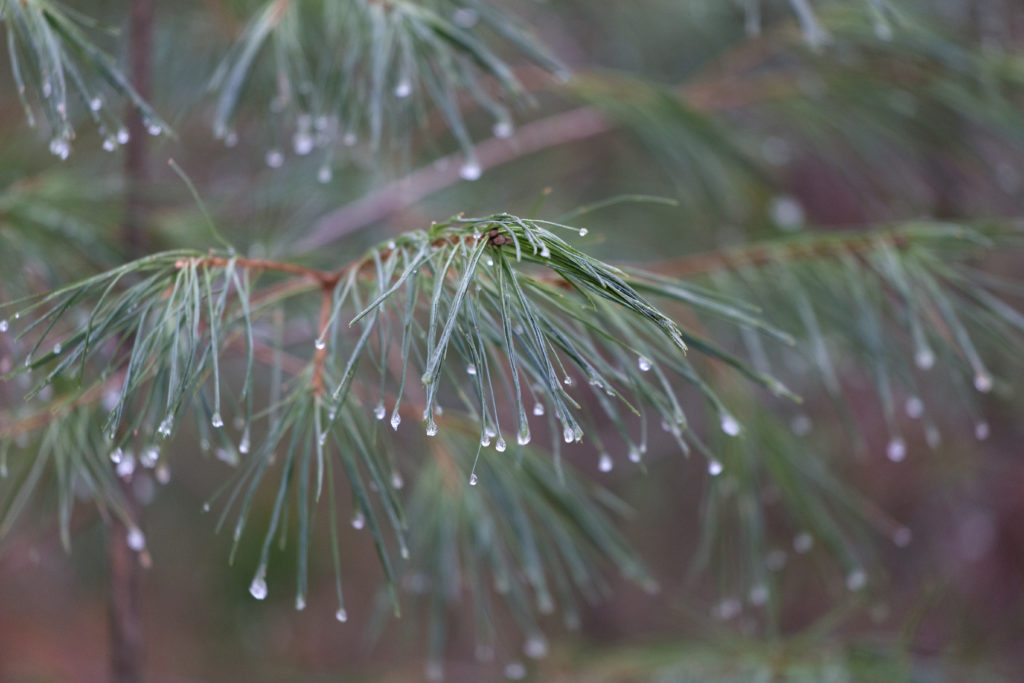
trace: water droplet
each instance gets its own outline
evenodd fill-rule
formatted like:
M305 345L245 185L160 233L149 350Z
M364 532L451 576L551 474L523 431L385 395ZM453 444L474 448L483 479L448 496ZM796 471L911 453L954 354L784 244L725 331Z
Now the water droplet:
M476 365L470 364L466 366L466 373L469 375L474 376L477 374L477 370L475 366Z
M51 82L47 79L42 82L41 87L43 97L46 98L50 97L52 93L52 86Z
M464 7L455 10L452 15L452 21L459 27L468 29L476 25L479 19L479 14L477 10L470 8Z
M379 420L383 420L386 415L386 410L384 405L382 401L379 401L375 407L373 412L376 419Z
M738 421L730 414L727 413L721 416L721 428L723 432L729 436L736 436L740 433L741 427Z
M224 136L223 140L226 147L231 148L235 147L238 143L239 139L237 132L233 130L229 130Z
M986 440L990 434L990 425L985 421L981 421L976 424L974 428L974 434L976 439L980 441Z
M401 422L401 416L396 410L392 415L390 421L391 426L396 432Z
M540 256L543 258L550 258L551 255L550 250L546 243L541 245Z
M243 454L248 454L250 450L250 435L248 427L247 427L243 434L243 435L238 447L239 452Z
M939 446L941 442L941 435L937 428L933 425L927 425L925 432L926 441L929 447L933 450Z
M641 355L638 359L638 365L639 369L643 372L647 372L651 369L652 365L651 361L647 358Z
M531 435L530 430L528 425L524 423L520 428L517 435L517 442L519 446L524 446L530 443L531 439Z
M502 139L506 139L512 136L514 130L511 122L507 120L499 120L493 125L492 130L494 137Z
M95 112L99 111L102 107L102 100L97 97L90 100L89 105L90 110Z
M499 452L503 452L506 450L507 446L506 442L502 437L498 437L498 438L495 444L495 450Z
M524 644L523 650L525 655L532 659L539 659L545 657L548 651L548 644L546 639L542 635L536 634L529 637Z
M900 462L904 460L906 456L906 445L904 440L899 437L893 437L888 443L886 452L888 459L894 462Z
M403 99L409 97L412 92L412 85L408 78L402 77L394 88L394 94L396 98Z
M343 136L342 141L345 146L350 147L354 146L357 142L357 137L355 133L351 131L347 131Z
M931 348L926 346L917 350L915 354L915 363L920 370L929 370L935 365L935 355Z
M734 598L728 598L723 600L712 608L712 616L716 619L723 621L729 620L737 616L742 610L742 605L738 599Z
M476 486L478 483L478 478L476 474L472 473L470 477L469 482L470 486Z
M443 665L439 662L435 661L431 661L425 666L424 676L429 681L443 681L444 673Z
M810 533L805 532L801 532L794 537L793 544L794 549L797 553L802 554L808 552L813 546L814 540Z
M284 162L284 157L281 151L274 149L267 152L265 158L265 162L269 168L278 168L282 166Z
M879 40L886 41L892 40L893 34L892 27L887 21L879 20L874 23L874 31L875 35Z
M115 150L117 145L115 137L106 137L102 143L102 147L104 151L111 152Z
M314 345L316 350L324 350L326 347L326 341L323 337L319 337L315 340Z
M335 616L336 620L342 623L347 622L348 618L347 612L344 608L340 608L336 611Z
M128 530L126 539L128 547L137 552L141 552L146 546L146 540L144 534L140 529L134 527Z
M486 432L481 435L480 446L487 448L490 444L491 440L491 436Z
M520 662L514 661L507 664L504 669L504 674L507 679L512 680L520 680L526 677L527 673L526 667Z
M708 463L708 471L711 476L719 476L723 471L723 467L722 463L716 460L710 460Z
M438 427L436 423L431 422L427 425L426 432L426 436L436 436L438 432Z
M912 532L910 528L903 526L905 527L900 527L893 532L892 537L893 543L897 546L902 548L908 546L912 540Z
M563 429L563 438L566 443L570 443L573 441L574 435L572 427L566 424Z
M589 230L586 228L580 228L578 232L578 233L580 237L584 237L588 234Z
M467 181L477 181L481 176L482 170L479 164L474 161L468 161L461 166L459 173L461 178Z
M250 584L249 591L253 598L260 600L265 600L268 591L266 581L261 572L256 575Z
M166 438L171 434L173 423L173 416L169 415L160 423L157 431L161 437Z
M846 585L849 591L857 591L862 589L867 583L867 574L863 569L857 568L849 573L846 578Z
M116 139L119 144L124 145L128 143L130 139L130 134L127 129L122 127L117 130L116 135Z
M780 196L773 199L770 205L769 210L772 222L780 229L787 232L799 230L804 226L806 219L804 208L798 200L791 196Z
M6 333L9 329L9 321L3 318L0 322L0 333Z
M124 453L121 448L117 448L111 452L110 457L111 462L116 465L121 463L123 459Z
M300 596L296 596L295 603L295 609L298 611L303 611L306 606L306 601L303 596L299 595Z
M307 155L314 149L314 138L308 131L297 131L293 137L293 149L296 155L303 156Z
M613 468L613 462L611 457L607 453L603 453L600 457L598 466L600 471L605 473L610 472Z
M329 165L325 164L319 168L317 176L318 181L322 184L326 184L330 182L333 177L333 173L332 169Z
M494 264L493 258L489 257L487 257L486 262L487 266L492 267Z
M567 386L573 386L574 381L572 377L566 376L563 379L563 384Z
M139 460L140 464L145 468L154 468L159 459L159 450L155 447L150 446L146 448L140 453Z
M219 412L215 412L211 418L211 425L215 428L219 429L219 428L223 427L224 423L222 418Z
M204 513L210 511L211 507L209 502L204 502L202 506L202 510Z
M58 355L62 353L63 348L61 343L56 343L53 348L53 353L54 355Z
M918 419L923 415L924 409L924 405L921 399L915 396L912 396L907 399L905 406L905 411L908 417L912 419Z
M49 147L50 153L62 160L66 160L70 153L70 144L65 138L54 138L50 143Z
M761 606L767 603L770 593L768 587L763 584L757 584L750 589L748 596L750 603L755 606Z
M152 136L159 136L163 131L162 127L158 123L152 122L147 127L147 132Z
M543 416L545 413L545 409L544 405L540 403L536 403L533 408L533 416Z
M393 489L399 490L403 488L404 484L404 480L400 472L394 470L391 475L391 485Z
M805 436L812 430L812 422L809 416L805 414L800 414L793 418L790 426L793 433L798 436Z
M171 479L171 472L168 465L165 463L161 463L155 472L155 476L158 483L165 485L169 483Z
M123 454L121 461L116 465L116 474L121 478L126 479L131 477L135 470L135 459L132 453L128 452Z
M991 376L985 373L979 373L974 377L974 386L976 390L982 393L987 393L991 391L993 387L993 381Z
M365 518L362 511L357 511L354 515L351 521L351 525L354 529L358 530L362 530L365 525Z

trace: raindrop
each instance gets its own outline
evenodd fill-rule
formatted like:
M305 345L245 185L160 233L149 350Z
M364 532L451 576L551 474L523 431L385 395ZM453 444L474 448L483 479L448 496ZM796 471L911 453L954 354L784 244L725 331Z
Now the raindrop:
M384 404L380 400L374 409L374 415L377 420L383 420L386 415L386 410Z
M171 434L173 422L173 419L171 415L168 415L160 424L157 430L161 437L166 438Z
M110 455L110 461L116 465L121 463L125 454L121 448L116 448Z
M499 436L495 444L495 450L499 452L504 452L507 447L505 440Z
M0 333L6 333L9 329L9 321L3 318L0 322Z
M126 541L129 548L136 552L140 552L146 547L146 540L144 534L140 529L134 527L128 530Z
M335 616L336 620L342 623L347 622L348 618L347 612L344 608L340 608L336 611Z
M531 436L529 427L525 422L520 428L517 437L517 441L518 445L523 446L529 444L531 440Z
M906 445L904 440L899 437L893 437L888 443L886 452L888 459L894 462L900 462L904 460L906 456Z
M278 168L282 166L284 161L284 156L279 150L273 149L266 153L265 162L270 168Z
M247 427L244 432L241 440L239 444L238 449L240 453L245 454L249 453L250 447L250 433Z
M90 110L95 112L100 110L102 107L102 100L97 97L90 100L89 105Z
M103 141L102 146L103 150L109 152L113 152L116 148L116 141L114 137L106 137Z
M122 127L116 133L116 138L118 143L122 145L127 144L130 139L130 134L127 129Z
M791 196L780 196L772 200L769 209L772 222L782 230L787 231L795 231L801 229L804 225L806 218L804 209L798 200Z
M536 403L533 408L533 416L542 416L545 414L545 410L544 405L540 403Z
M486 262L489 267L494 265L494 262L492 258L490 257L488 257Z
M915 363L920 370L929 370L935 365L935 355L931 348L926 346L917 350L915 354Z
M794 417L790 426L794 434L798 436L805 436L812 430L812 422L809 416L805 414L801 414Z
M493 125L492 130L494 137L502 139L506 139L512 136L513 132L513 126L511 122L507 120L499 120Z
M478 478L476 474L472 473L470 477L469 482L470 486L476 486L478 483Z
M48 80L44 80L41 85L42 93L44 98L48 98L52 93L52 83Z
M489 447L491 440L491 436L485 432L481 437L480 443L482 447Z
M437 435L438 431L438 427L435 423L431 422L426 429L426 436L433 436Z
M921 399L915 396L912 396L907 399L905 406L905 411L908 417L912 419L918 419L923 415L924 409L924 405Z
M317 176L318 181L322 184L327 184L332 180L333 176L332 168L329 165L325 164L319 168Z
M941 436L937 428L933 425L928 425L925 432L926 441L929 447L933 450L939 446L941 442Z
M525 666L520 662L514 661L507 664L504 669L504 674L507 679L512 680L520 680L526 677L527 671Z
M396 432L401 422L401 416L396 410L392 415L390 421L391 426Z
M324 350L326 347L326 341L323 337L319 337L315 340L314 345L316 350Z
M716 460L710 460L708 464L708 471L711 476L716 476L720 475L723 471L723 467L722 463Z
M763 584L757 584L750 589L748 597L751 604L755 606L761 606L767 603L770 594L768 587Z
M219 428L223 427L224 423L222 418L219 412L215 412L212 416L211 421L211 425L215 428L219 429Z
M461 178L467 181L477 181L481 176L482 170L479 164L475 161L468 161L461 166L459 173Z
M867 577L866 572L862 569L858 568L851 571L846 578L846 585L849 591L857 591L862 589L867 583Z
M724 433L730 436L737 436L740 432L741 427L738 421L730 414L727 413L721 416L721 428Z
M116 474L120 477L126 479L130 477L134 473L135 467L135 457L130 453L125 453L122 459L116 466Z
M541 244L540 256L543 258L548 258L551 256L549 247L545 244Z
M563 384L567 386L572 386L573 384L573 380L571 377L567 376L563 378Z
M304 596L298 595L300 596L296 596L295 604L295 608L298 612L304 610L306 606L306 602Z
M613 462L611 458L607 453L603 453L600 457L598 466L600 471L605 473L610 472L613 468Z
M313 136L306 131L297 131L293 137L293 149L296 154L300 156L308 155L314 149L314 141Z
M479 21L479 14L477 10L470 8L459 8L452 13L452 21L461 28L471 28Z
M404 484L404 480L400 472L394 471L391 475L391 485L393 489L399 490L403 488Z
M589 233L588 229L584 228L580 228L578 232L578 233L580 237L584 237Z
M224 143L226 147L230 148L234 147L238 144L239 138L237 132L232 130L227 132L224 137Z
M167 463L161 463L155 472L156 479L161 485L165 485L169 483L171 478L171 473Z
M808 532L801 532L794 538L793 543L794 550L798 553L801 554L808 552L813 547L814 539Z
M153 468L159 460L159 452L157 448L153 447L149 447L140 452L139 461L142 466L146 468Z
M261 569L261 572L256 575L250 585L249 590L250 594L257 600L264 600L267 595L267 585Z
M396 85L394 91L394 95L398 98L403 99L409 97L412 92L412 85L408 78L403 77Z
M62 354L61 353L63 349L61 343L58 343L54 345L53 350L53 354L56 355Z
M537 634L529 637L525 642L523 650L525 655L532 659L539 659L545 657L548 651L548 645L547 640L541 635Z
M204 502L202 506L202 511L205 512L209 512L211 508L210 503L208 502Z
M152 136L159 136L163 132L162 128L159 124L155 123L150 123L147 127L147 132Z
M567 424L563 429L563 436L565 443L572 443L574 435L572 428Z
M344 133L342 140L343 144L348 147L351 147L355 145L357 141L357 137L355 133L351 131Z
M67 159L70 153L70 146L67 140L63 138L55 138L50 143L49 149L52 154L63 160Z
M631 446L628 452L628 458L631 462L636 463L640 463L642 454L640 450L635 446Z
M651 369L652 365L651 361L647 358L641 355L638 359L638 365L639 369L643 372L647 372Z
M474 376L477 374L477 370L475 366L476 365L470 364L466 366L466 373L469 375Z
M993 387L993 381L991 376L985 373L979 372L974 379L974 386L976 390L982 393L987 393L991 391Z
M354 529L358 530L362 530L365 525L365 518L362 511L357 511L353 517L351 521L351 525Z
M980 441L986 440L990 434L990 425L985 421L981 421L976 424L974 428L974 434L976 439Z

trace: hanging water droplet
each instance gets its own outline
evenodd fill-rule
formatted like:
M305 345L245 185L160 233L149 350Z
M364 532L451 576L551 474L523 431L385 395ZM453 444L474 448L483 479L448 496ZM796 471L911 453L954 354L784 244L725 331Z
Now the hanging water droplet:
M336 611L335 616L336 620L342 623L347 622L348 618L347 612L344 608L340 608Z
M402 77L395 86L394 91L395 98L403 99L409 97L412 92L412 85L409 79L405 77Z
M927 425L925 432L926 441L929 447L933 450L939 446L941 442L941 436L937 428L933 425Z
M573 436L574 436L572 427L566 424L563 429L563 438L566 443L571 443L573 440Z
M110 459L112 463L116 465L121 463L123 459L124 454L123 450L119 447L112 451L110 455Z
M476 474L472 473L469 480L469 485L472 486L476 486L478 483L478 478Z
M396 432L401 422L401 416L396 410L392 415L390 421L391 426Z
M102 146L103 150L107 152L113 152L116 148L117 145L115 137L109 136L103 139Z
M351 525L354 529L358 530L362 530L365 525L365 518L361 510L355 513L351 521Z
M567 386L572 386L574 382L573 378L569 376L565 376L563 379L563 384Z
M524 446L530 443L531 439L531 435L530 430L528 425L524 422L521 426L518 432L517 437L517 442L519 446Z
M268 591L265 579L261 570L254 578L250 584L249 591L253 598L259 600L263 600L266 598Z
M327 184L332 180L333 176L333 172L331 166L324 164L319 168L317 176L318 181L322 184Z
M145 468L154 468L159 459L159 450L155 447L150 446L142 450L139 457L140 464Z
M130 139L130 134L127 129L122 127L118 129L116 133L116 137L117 141L120 145L124 145L128 143Z
M62 353L63 348L61 343L56 343L53 348L53 353L54 355L58 355Z
M723 432L729 436L736 436L740 433L741 427L738 421L730 414L726 413L721 416L721 428Z
M293 149L296 155L303 156L307 155L314 149L314 137L307 131L297 131L293 137Z
M131 477L135 470L135 459L132 453L128 452L123 455L122 460L116 465L116 474L121 478L126 479Z
M492 267L494 265L494 261L492 257L487 257L486 262L486 263L488 267Z
M66 160L70 153L70 146L67 140L63 138L54 138L50 143L49 147L50 153L62 160Z
M324 350L326 347L326 341L323 337L319 337L315 340L314 345L316 350Z
M514 130L513 125L510 120L500 120L495 122L492 128L492 132L495 138L506 139L512 136Z
M426 432L426 436L433 436L437 435L438 431L438 427L436 423L432 422L427 425Z
M9 321L3 318L0 322L0 333L6 333L9 329Z
M452 19L453 23L461 28L469 29L476 25L479 19L479 12L474 9L466 7L462 7L455 10L452 14Z
M410 558L410 552L407 546L403 545L400 548L400 555L402 559L406 560Z
M142 531L136 527L134 527L128 530L126 539L128 547L136 552L140 552L146 547L146 540Z
M583 436L584 434L582 428L577 425L573 430L574 441L578 442L582 441Z
M915 354L915 363L920 370L929 370L935 365L935 355L931 348L925 346L918 349Z
M147 125L147 132L152 136L159 136L163 131L162 127L156 122L152 122Z
M710 460L708 463L708 471L711 476L716 476L720 475L723 471L723 467L722 463L716 460Z
M976 390L982 393L987 393L991 391L993 387L993 381L991 376L985 373L979 372L974 379L974 386Z
M748 596L750 603L755 606L761 606L766 604L770 595L768 587L763 584L757 584L750 589Z
M383 420L386 415L386 410L384 405L382 401L379 401L375 407L373 412L376 419L379 420Z
M512 680L521 680L526 677L527 673L526 667L520 662L516 661L507 663L504 669L504 674L507 679Z
M507 444L503 438L499 436L495 444L495 450L499 452L503 452L507 449Z
M548 651L548 645L546 640L542 635L534 634L529 637L524 644L523 650L525 655L532 659L539 659L545 657Z
M639 369L643 372L647 372L651 369L652 365L651 361L647 358L641 355L638 359L638 365Z
M905 411L908 417L912 419L918 419L923 415L924 409L924 405L921 399L915 396L912 396L907 399L905 406Z
M306 606L306 599L301 595L297 595L295 601L295 609L298 611L303 611Z
M769 210L772 222L780 229L788 232L800 230L804 226L806 218L804 208L798 200L791 196L780 196L773 199L770 205Z
M533 408L533 416L543 416L545 413L545 409L544 405L540 403L536 403Z
M846 585L849 591L859 591L867 584L867 574L863 569L857 568L849 573L846 578Z
M578 232L578 233L580 237L584 237L588 234L589 230L586 228L580 228Z
M793 543L793 547L796 552L800 554L803 554L807 552L812 548L814 541L813 537L808 532L801 532L794 537Z
M551 255L549 247L545 244L542 243L540 252L540 256L545 259L550 257Z
M604 473L610 472L613 468L613 463L612 459L608 453L602 453L600 457L598 466L600 471Z
M284 162L284 157L282 152L276 149L272 149L266 153L265 162L269 168L278 168L282 166Z
M243 435L238 447L239 452L243 454L248 454L250 449L250 435L248 426L243 433Z
M215 412L211 418L211 425L215 428L219 429L219 428L223 427L224 423L222 418L219 412Z
M634 445L630 447L628 453L628 458L630 462L637 463L641 462L642 454L639 448Z
M886 452L888 459L894 462L900 462L904 460L906 456L906 445L904 440L900 437L893 437L888 443Z
M476 365L470 364L466 366L466 373L469 375L474 376L477 374L477 370L475 366Z
M975 438L980 441L986 440L990 434L990 425L985 421L981 421L975 424L974 431Z
M89 107L91 111L96 112L101 109L103 104L101 99L97 97L91 99L89 103Z
M912 532L910 528L903 526L895 530L892 535L893 543L897 546L902 548L908 546L912 540Z
M224 136L223 140L226 147L231 148L235 147L238 143L239 139L237 132L233 130L229 130Z
M348 147L354 146L357 142L357 137L355 133L350 130L343 135L342 140L343 144Z
M171 434L173 423L173 415L168 415L160 424L157 431L161 437L166 438Z
M169 483L171 479L171 472L168 465L165 463L161 463L157 468L155 472L155 476L158 483L165 485Z
M461 178L467 181L477 181L481 176L482 170L479 164L475 161L468 161L461 166L459 173Z
M404 480L400 472L394 470L391 475L391 485L393 489L399 490L403 488L404 484Z

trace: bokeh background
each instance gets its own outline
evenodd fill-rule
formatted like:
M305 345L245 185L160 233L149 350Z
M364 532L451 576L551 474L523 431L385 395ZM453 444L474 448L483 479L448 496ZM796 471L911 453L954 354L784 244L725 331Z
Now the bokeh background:
M335 159L330 183L317 182L321 160L289 154L279 169L264 163L281 129L255 86L239 114L239 146L227 149L211 135L209 76L254 4L226 1L158 3L153 53L153 104L179 135L150 140L146 248L206 247L210 240L194 202L166 162L172 156L193 179L221 229L244 253L282 253L304 237L331 229L331 240L303 258L325 268L340 265L372 243L456 213L538 212L549 219L613 196L631 193L673 198L677 206L627 201L586 215L589 253L609 261L659 267L695 253L815 230L839 231L925 218L957 222L1021 217L1020 82L1024 57L1024 8L1009 0L907 2L907 19L884 36L864 2L814 3L834 39L814 50L788 3L763 3L760 36L747 36L741 3L705 0L514 2L507 3L579 76L561 85L522 65L537 105L517 112L517 134L500 146L495 163L477 182L459 182L452 169L433 162L459 151L437 124L403 146L376 154L358 146ZM806 398L799 408L759 395L750 400L866 500L865 514L896 521L913 534L898 543L877 528L867 588L848 591L842 567L821 547L802 552L794 529L777 576L770 618L718 578L722 563L743 563L738 553L692 573L701 539L711 532L702 503L709 483L703 458L682 458L670 438L653 437L643 469L622 465L602 474L589 447L568 451L568 462L624 499L635 511L620 524L662 587L653 595L610 575L607 600L583 607L578 632L550 619L548 656L535 662L522 656L519 636L509 635L492 663L474 658L470 619L451 616L444 662L449 680L668 681L730 680L941 681L1020 680L1024 667L1024 428L1019 353L1003 348L991 368L1002 390L966 401L939 385L922 396L942 430L942 444L930 449L919 423L902 417L908 458L897 465L883 457L890 435L864 367L853 358L839 366L849 420L841 420L798 360L782 373ZM244 542L234 567L227 564L228 534L217 535L202 505L230 467L200 450L194 434L177 436L171 483L159 485L147 470L134 478L152 558L141 585L147 681L413 680L425 675L424 635L415 610L370 638L381 577L369 535L344 527L347 624L335 621L330 557L315 555L308 608L298 613L285 589L254 602L248 591L258 538ZM0 78L0 295L59 284L117 262L124 185L121 153L103 153L97 133L83 125L69 160L48 156L46 131L27 128L5 61ZM44 494L0 544L0 681L103 681L108 675L106 524L90 504L75 508L71 553L60 544L53 502ZM14 251L18 200L41 197L57 207L73 248L64 253ZM634 111L633 79L671 89L724 134L708 138L657 114ZM520 149L537 125L582 107L597 107L609 130L567 143L556 139L527 155ZM1009 251L975 264L1020 282L1024 260ZM125 3L90 0L79 9L124 27ZM0 386L0 411L19 411L23 386ZM953 50L937 50L916 29L916 10ZM285 585L293 568L282 554L273 571ZM489 122L469 113L478 140L489 137ZM768 490L761 514L782 520ZM985 98L986 87L1000 91L1003 110ZM402 457L415 458L421 442L409 440ZM108 47L123 58L124 41L114 35ZM90 242L113 245L112 250L83 251Z

